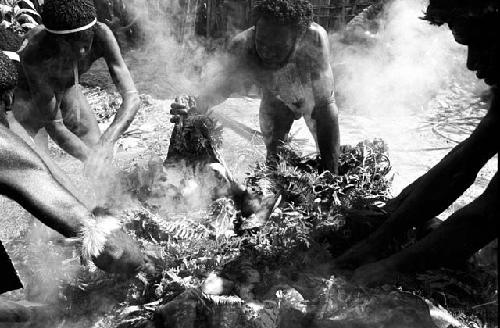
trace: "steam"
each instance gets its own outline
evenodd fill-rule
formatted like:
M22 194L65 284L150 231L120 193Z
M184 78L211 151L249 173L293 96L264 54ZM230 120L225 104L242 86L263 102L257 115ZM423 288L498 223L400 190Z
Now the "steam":
M132 58L129 67L132 73L136 85L140 91L151 94L160 99L171 98L184 94L198 95L201 84L201 78L208 63L214 59L221 48L221 42L208 39L194 35L194 23L197 1L190 0L185 2L185 6L180 6L178 1L135 1L127 2L127 12L136 17L139 32L143 37L141 48L126 55Z
M58 242L63 240L61 236L38 221L33 221L30 229L24 237L23 245L17 245L15 249L9 251L13 256L13 260L23 282L24 288L22 291L26 296L26 300L44 303L53 303L59 300L63 284L72 281L76 276L80 266L79 253L76 248L65 246Z
M420 19L427 6L427 1L417 0L404 1L397 0L387 5L380 19L380 31L365 45L343 45L334 35L331 46L334 59L333 67L336 72L336 83L341 97L345 97L343 110L378 116L407 115L421 110L436 93L440 89L454 76L464 74L473 75L465 69L466 48L456 43L448 26L435 27Z
M159 158L152 157L148 162L139 164L133 172L129 175L129 180L135 188L140 194L142 190L147 190L146 199L147 204L156 208L168 217L173 214L184 214L195 217L202 214L213 202L216 198L228 196L231 186L227 171L225 167L218 163L206 163L188 164L183 160L163 166L163 161Z

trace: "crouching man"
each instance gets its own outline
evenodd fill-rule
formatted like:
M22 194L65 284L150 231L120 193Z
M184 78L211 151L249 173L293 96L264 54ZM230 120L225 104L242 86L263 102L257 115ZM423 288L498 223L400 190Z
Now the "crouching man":
M90 165L90 169L97 169L103 158L110 159L114 144L131 123L138 109L139 97L128 69L121 55L117 42L110 29L104 24L96 20L96 11L92 0L48 0L44 4L42 18L44 25L34 29L27 35L27 43L20 52L21 62L25 74L20 79L13 108L14 115L33 138L44 128L55 142L67 152ZM96 119L79 85L79 76L88 71L93 63L100 58L105 58L112 79L123 99L123 103L117 112L114 121L101 136ZM46 143L46 137L40 144Z
M259 120L267 151L267 159L272 162L276 157L291 128L293 121L303 117L315 139L321 156L322 169L338 172L339 141L338 110L335 103L333 90L334 84L329 55L329 44L326 31L320 26L312 21L312 5L306 0L265 0L258 2L254 9L255 25L234 37L229 46L229 54L223 68L216 74L212 80L205 83L207 87L197 100L197 110L202 113L225 100L234 92L239 90L249 81L263 89L263 97L260 108ZM180 114L185 107L175 103L172 106L172 114Z
M91 212L81 199L70 191L75 188L68 185L68 181L54 165L41 157L26 143L6 127L2 118L0 126L0 194L7 196L21 205L44 224L69 238L79 238L83 257L93 261L100 268L109 272L129 274L133 274L138 270L146 265L144 258L137 245L120 227L118 220L110 216ZM12 102L12 93L17 81L17 71L15 65L7 56L0 52L0 101L1 114ZM22 285L12 264L0 241L0 294L21 288ZM0 300L0 322L29 320L26 316L28 312L21 306L17 304Z
M392 238L412 227L424 224L450 206L474 181L479 171L500 150L500 109L498 84L500 80L500 6L497 0L430 0L425 17L431 23L437 25L447 24L457 42L468 47L467 68L476 72L477 77L484 80L490 86L493 97L488 112L470 136L459 144L436 165L425 174L403 190L400 195L388 202L384 209L388 216L387 220L368 238L353 247L338 258L335 263L335 267L356 268L354 279L361 283L370 285L393 280L401 273L419 272L442 266L452 266L462 264L473 254L498 237L498 226L500 219L500 179L497 171L482 194L473 201L455 212L444 222L424 238L413 245L386 258L380 258Z

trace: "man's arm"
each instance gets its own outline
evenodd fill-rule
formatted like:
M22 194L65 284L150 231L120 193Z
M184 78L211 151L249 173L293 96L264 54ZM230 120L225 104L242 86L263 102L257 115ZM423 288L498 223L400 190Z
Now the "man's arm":
M70 193L54 178L44 162L32 148L6 128L0 125L0 192L20 204L43 223L67 237L76 237L86 221L92 218L87 208Z
M140 100L130 73L123 59L117 42L111 30L104 23L98 23L99 27L97 36L104 47L104 57L108 66L110 74L123 100L121 107L118 110L114 120L101 137L101 144L113 144L129 126L133 120L139 108Z
M120 227L119 221L112 217L101 215L97 217L55 178L50 168L42 158L20 138L5 127L0 126L0 193L12 199L17 202L43 223L66 237L80 237L82 254L93 260L98 267L109 272L133 274L140 268L154 270L152 266L146 267L145 260L138 246Z
M333 73L330 65L328 36L325 30L318 25L312 24L311 31L313 36L311 42L310 48L312 56L311 77L313 88L315 105L312 117L316 121L317 139L321 157L321 161L323 169L338 173L338 160L340 151L339 134L338 109L335 102L334 95L334 84Z

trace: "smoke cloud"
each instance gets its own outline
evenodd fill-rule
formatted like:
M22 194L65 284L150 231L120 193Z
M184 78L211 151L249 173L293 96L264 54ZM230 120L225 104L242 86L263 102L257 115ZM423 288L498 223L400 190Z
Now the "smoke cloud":
M420 0L397 0L387 4L378 22L380 27L378 33L367 37L367 43L349 45L343 44L338 36L332 35L331 50L338 92L343 102L342 111L380 116L403 115L411 114L421 110L435 94L455 76L465 75L474 80L473 74L465 68L466 48L456 43L449 28L445 25L440 27L432 26L426 21L419 19L425 10L428 2Z

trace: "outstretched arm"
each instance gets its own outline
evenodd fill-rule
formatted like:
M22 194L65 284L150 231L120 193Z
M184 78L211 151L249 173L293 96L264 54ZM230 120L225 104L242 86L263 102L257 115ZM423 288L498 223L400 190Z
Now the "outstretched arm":
M338 172L338 160L340 151L339 138L338 109L335 102L334 93L334 82L332 70L329 61L329 44L327 34L325 30L318 26L311 28L313 35L310 46L312 58L311 75L315 105L312 117L316 123L317 140L320 152L322 168L329 171L336 173Z
M117 89L122 97L123 101L121 106L117 112L114 120L101 137L100 144L112 144L117 141L123 132L125 132L133 120L139 108L140 100L130 73L123 59L117 42L111 30L105 24L99 23L99 27L97 36L103 45L104 57L108 66L110 74Z
M43 223L66 237L81 237L83 255L93 260L99 268L111 272L133 274L146 264L144 258L137 245L120 227L119 221L107 215L94 216L88 208L60 183L61 179L53 174L50 167L31 147L5 127L0 126L0 193L16 201Z
M4 127L0 125L0 187L1 193L14 200L20 204L43 223L67 237L76 237L86 221L91 219L91 214L84 204L79 201L53 177L50 171L38 154L21 139Z

